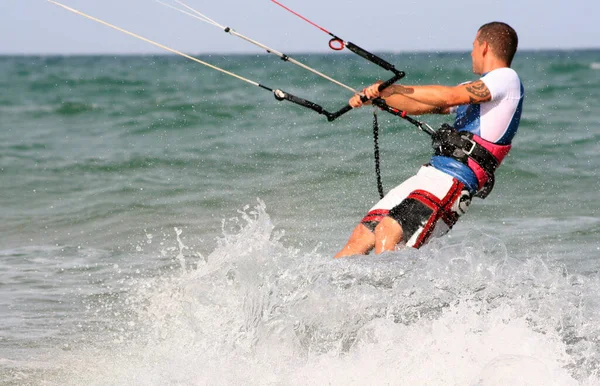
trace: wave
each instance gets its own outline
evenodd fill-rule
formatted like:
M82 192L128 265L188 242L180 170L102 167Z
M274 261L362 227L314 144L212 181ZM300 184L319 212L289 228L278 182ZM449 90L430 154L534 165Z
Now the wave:
M240 211L239 217L225 221L217 248L205 258L183 243L177 230L177 248L171 251L174 274L130 281L119 311L114 298L102 308L89 310L92 316L110 309L110 326L102 330L109 336L96 336L95 347L64 353L53 362L62 369L60 374L45 380L51 384L261 384L376 384L482 385L495 384L567 385L600 384L594 372L600 364L598 342L600 306L595 296L600 288L599 279L569 274L559 267L550 267L536 256L524 261L511 258L501 240L475 231L459 244L437 241L421 251L405 250L376 257L357 257L335 260L319 252L320 247L306 252L282 244L283 231L276 231L261 201L257 206Z
M60 106L55 109L54 113L61 115L67 116L76 115L97 110L98 106L94 104L78 102L72 102L64 101Z
M163 167L170 168L182 168L188 166L188 161L182 158L168 157L135 156L124 160L108 160L100 158L91 158L67 164L58 165L54 168L48 167L48 170L57 173L63 173L67 174L76 172L77 173L126 173L132 171L147 169L155 169Z
M49 74L44 77L31 81L29 85L29 89L34 92L39 91L47 91L51 90L56 92L57 90L66 89L78 88L86 86L87 89L102 88L103 91L109 90L126 88L130 87L142 90L152 85L144 80L130 79L123 77L118 77L100 76L92 78L76 78L72 76Z
M596 70L600 70L600 62L594 62L590 64L590 69Z
M553 74L566 74L573 73L589 69L591 67L586 63L579 60L561 60L549 63L547 67L548 73Z
M4 112L13 115L18 116L21 120L46 118L46 117L54 115L65 116L73 116L92 112L97 113L102 113L104 109L95 103L89 103L77 101L71 101L63 100L59 102L50 104L35 104L24 106L11 105L11 103L0 103L0 112Z
M221 127L224 120L234 120L238 115L244 117L256 110L256 106L239 104L232 105L226 104L220 104L213 102L199 101L195 103L189 103L185 102L178 100L161 101L156 103L152 110L144 115L139 115L139 110L127 109L125 113L133 117L125 124L136 128L128 132L128 135L143 135L157 131L195 129L202 127Z

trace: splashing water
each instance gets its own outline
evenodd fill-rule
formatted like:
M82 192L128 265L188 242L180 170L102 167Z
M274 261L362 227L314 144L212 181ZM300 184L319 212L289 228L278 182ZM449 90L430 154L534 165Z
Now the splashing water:
M96 346L64 353L60 374L45 380L51 384L152 385L254 384L293 385L403 384L450 385L600 385L598 370L600 363L600 304L594 295L600 288L597 278L572 275L537 258L521 261L510 258L501 241L476 231L457 245L441 239L421 250L405 250L379 256L357 257L335 260L314 250L306 252L282 245L283 232L276 232L263 203L259 201L257 207L241 210L239 218L224 221L217 248L193 268L186 270L186 247L177 234L180 271L172 275L133 281L122 305L125 311L114 323L115 339Z

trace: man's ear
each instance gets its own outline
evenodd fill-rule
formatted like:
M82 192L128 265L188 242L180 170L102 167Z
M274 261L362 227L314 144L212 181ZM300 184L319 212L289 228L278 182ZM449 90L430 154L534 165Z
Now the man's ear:
M484 56L488 54L489 50L489 45L487 41L483 41L483 43L482 43L484 47L483 46L482 52Z

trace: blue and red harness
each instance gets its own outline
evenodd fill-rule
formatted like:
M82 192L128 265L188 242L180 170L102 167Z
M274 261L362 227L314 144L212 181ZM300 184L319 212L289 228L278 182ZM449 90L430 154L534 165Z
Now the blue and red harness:
M431 236L437 223L441 220L451 229L460 217L466 210L473 196L465 187L463 183L453 177L453 185L442 199L424 190L416 190L412 192L401 202L390 210L378 209L369 212L360 222L373 232L382 219L388 216L394 219L402 226L403 234L403 240L406 244L417 232L418 235L412 246L418 248L425 244ZM494 186L494 172L510 149L511 145L498 145L484 140L475 134L464 131L460 132L448 125L443 125L432 137L432 145L435 150L435 154L453 158L463 163L473 170L478 179L479 189L474 195L481 198L487 197Z

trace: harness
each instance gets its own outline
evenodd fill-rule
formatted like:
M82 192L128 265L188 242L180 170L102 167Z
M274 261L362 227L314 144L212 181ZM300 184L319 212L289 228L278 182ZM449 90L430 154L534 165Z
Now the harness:
M479 184L479 189L475 195L476 197L483 198L487 197L493 188L495 180L494 174L502 159L503 155L495 155L480 143L485 140L470 132L464 131L459 131L453 127L447 124L443 124L441 128L432 135L432 145L435 151L435 156L444 156L453 158L473 169L477 167L483 171L484 175L478 175L477 170L474 170L478 178ZM505 145L489 144L501 150L497 153L505 153L510 149L510 145Z

